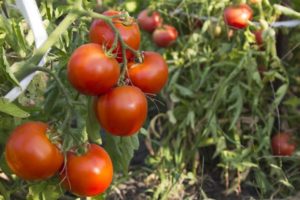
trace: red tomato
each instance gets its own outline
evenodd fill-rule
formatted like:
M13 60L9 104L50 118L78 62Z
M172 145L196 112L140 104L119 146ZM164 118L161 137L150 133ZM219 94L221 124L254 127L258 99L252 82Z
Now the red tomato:
M121 86L113 89L109 92L99 97L96 103L96 114L101 126L108 132L114 135L121 136L128 136L132 135L138 131L142 126L147 116L147 100L145 96L142 91L138 88L133 86Z
M296 146L295 142L292 138L292 135L288 133L279 133L274 136L273 135L272 142L272 146L273 154L275 155L284 156L288 156L292 155L295 150Z
M163 25L163 26L156 29L155 30L153 33L153 40L156 45L160 47L167 47L171 45L177 38L178 34L177 30L173 26L167 25Z
M258 30L254 32L255 37L257 45L260 46L264 45L263 44L262 30Z
M168 67L163 57L159 54L155 52L145 51L147 52L143 52L143 54L144 58L142 63L129 63L128 75L133 85L141 89L143 92L148 93L158 93L163 87L166 83L168 78Z
M104 20L96 19L98 20L94 20L90 28L89 37L90 35L90 41L94 43L97 43L101 45L105 45L107 49L111 48L114 41L115 35L114 31L112 30L110 26L103 21ZM115 26L118 30L119 31L122 38L127 45L136 50L138 50L140 45L140 31L138 25L133 19L130 25L126 24L119 18L113 18L113 22ZM117 56L117 60L118 62L122 62L123 61L122 56L122 51L120 43L118 43L118 45L114 52ZM110 10L105 12L102 15L111 16L123 14L121 12L117 11ZM129 59L133 57L134 56L132 52L131 51L127 49L126 52L126 58Z
M92 44L86 44L81 46L75 50L70 58L68 65L68 78L71 84L80 92L87 95L97 95L105 93L115 85L119 79L120 71L119 65L116 59L108 57L100 45L90 43Z
M104 192L110 185L112 181L113 175L113 166L110 157L106 151L101 147L95 144L89 144L87 148L87 152L82 155L77 155L72 152L68 152L67 156L67 160L64 167L64 170L61 177L65 186L73 193L82 196L95 196L100 194Z
M225 23L234 28L239 29L246 28L248 25L248 21L252 19L253 12L251 8L246 4L242 4L237 6L233 6L227 7L224 11L224 17Z
M28 180L40 180L48 178L52 176L59 170L63 163L63 155L55 145L51 143L46 134L48 127L48 125L42 122L28 122L19 126L14 129L9 138L6 144L5 151L5 157L9 167L15 174L23 179Z
M155 28L156 28L162 25L163 20L158 12L154 11L152 12L146 9L142 11L141 11L139 15L138 16L138 20L137 18L140 28L142 29L149 32L153 32Z

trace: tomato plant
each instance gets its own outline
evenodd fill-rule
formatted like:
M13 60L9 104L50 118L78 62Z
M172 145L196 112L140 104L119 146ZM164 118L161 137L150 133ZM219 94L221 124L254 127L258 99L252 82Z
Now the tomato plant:
M114 48L113 45L115 39L115 35L114 30L112 30L110 26L104 21L99 19L93 21L89 31L90 41L98 44L103 45L108 49L113 47L115 51L112 51L116 54L116 58L119 62L123 62L122 53L122 49L120 43ZM135 50L138 50L140 45L140 31L137 22L132 18L126 17L117 17L112 19L113 22L116 28L119 32L121 37L128 46ZM122 12L112 10L108 10L102 14L108 16L113 16L122 15ZM126 49L126 58L129 59L133 57L132 51Z
M107 152L101 147L95 144L88 144L86 152L80 155L77 155L73 152L68 152L67 159L65 165L64 170L61 176L65 186L72 192L80 196L95 196L100 194L104 192L110 185L112 181L113 177L113 169L112 162Z
M292 137L292 135L288 133L278 133L272 137L272 150L274 155L283 156L291 156L294 152L296 148L296 144Z
M148 32L152 32L158 27L162 25L163 20L160 15L157 11L151 11L147 9L144 10L139 13L139 14L137 19L139 24L140 28Z
M178 33L175 27L174 27L170 25L164 25L161 27L156 28L153 34L152 38L155 44L160 47L167 47L169 46L177 39Z
M19 126L14 129L9 138L6 144L5 151L5 157L8 164L10 168L15 174L23 179L28 180L40 180L48 178L54 175L59 170L62 165L63 161L63 156L57 146L51 143L46 134L49 129L47 124L40 122L27 122Z
M159 54L154 52L146 51L144 52L143 53L143 62L141 63L129 63L128 75L131 83L135 86L141 89L143 92L153 94L160 92L160 91L166 83L168 78L168 67L163 57Z
M299 163L296 156L276 156L272 146L272 132L299 131L300 80L299 27L299 3L290 0L281 5L276 0L252 1L235 1L234 3L249 3L253 9L244 4L234 5L232 1L208 0L139 1L131 0L90 1L86 0L68 1L36 1L14 0L0 1L0 151L0 199L76 199L75 195L92 197L88 199L208 199L232 199L248 197L255 199L288 198L299 190ZM13 131L21 124L36 120L50 123L56 132L46 131L50 141L59 141L59 150L65 153L62 177L50 176L29 181L16 173L5 160L5 148ZM101 144L110 156L91 155L92 150ZM263 30L263 50L256 39L253 30ZM110 160L111 171L96 174L103 169L97 164ZM288 149L297 154L295 135L287 143ZM150 26L153 34L140 34L137 23L147 32ZM76 170L69 178L67 168ZM142 17L148 24L147 28L143 27ZM143 15L145 9L151 11ZM150 93L148 103L146 93ZM112 170L115 175L112 183ZM110 184L113 190L107 190ZM132 16L137 16L137 22Z
M248 21L252 19L253 12L251 8L246 4L242 4L235 6L231 6L227 7L224 11L224 19L225 23L231 27L238 29L242 29L247 27L248 25Z
M96 114L101 126L108 132L114 135L121 136L129 136L136 133L142 126L146 119L147 115L147 101L145 96L142 91L138 88L133 86L121 86L113 89L107 93L99 97L96 103Z
M97 95L102 94L106 92L116 84L119 78L120 70L118 62L113 58L107 56L105 52L100 45L96 44L85 44L76 49L71 56L68 65L68 78L73 87L83 94L92 95Z

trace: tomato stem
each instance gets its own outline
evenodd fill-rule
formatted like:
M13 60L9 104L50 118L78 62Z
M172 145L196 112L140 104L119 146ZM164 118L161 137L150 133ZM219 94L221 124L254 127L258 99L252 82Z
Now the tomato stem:
M68 106L73 107L72 99L70 97L67 90L65 88L63 84L56 74L52 72L52 71L47 68L43 67L35 67L31 69L34 71L39 71L47 73L53 77L58 84L58 85L63 93L66 99Z
M46 52L58 41L60 37L68 28L78 17L77 13L71 12L64 18L64 19L49 36L47 40L43 43L43 45L34 52L32 57L27 60L23 63L19 65L14 65L10 67L12 71L18 79L21 79L28 75L31 70L33 69L27 66L32 66L30 67L36 66L38 62L42 59Z

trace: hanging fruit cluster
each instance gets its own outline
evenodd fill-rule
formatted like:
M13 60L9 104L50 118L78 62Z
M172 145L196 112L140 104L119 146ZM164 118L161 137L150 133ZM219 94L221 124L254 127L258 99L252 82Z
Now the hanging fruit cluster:
M154 95L160 92L168 80L168 67L163 57L159 53L148 51L140 52L139 48L141 39L139 27L136 21L125 12L109 10L105 12L92 22L89 33L90 43L80 46L72 53L67 66L67 77L71 85L81 94L95 97L94 108L95 114L101 127L109 134L116 136L129 136L137 133L143 125L147 117L148 108L146 95ZM10 168L16 175L25 180L45 180L59 172L59 176L64 187L73 193L80 196L94 196L103 193L111 184L113 177L113 167L111 158L105 150L98 145L86 142L82 147L75 146L63 153L61 140L57 140L56 131L51 129L45 122L25 122L14 130L7 141L5 152L6 160Z

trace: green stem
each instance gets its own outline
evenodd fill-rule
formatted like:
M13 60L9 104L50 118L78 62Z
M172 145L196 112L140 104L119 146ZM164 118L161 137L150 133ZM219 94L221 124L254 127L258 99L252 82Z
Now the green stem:
M69 107L73 107L73 105L72 100L64 86L60 79L59 79L57 75L47 68L43 67L35 67L30 69L33 71L39 71L47 73L53 77L58 84L58 85L63 93L66 99L67 103L67 104Z
M30 70L32 70L32 68L30 68L37 65L37 64L43 57L50 48L58 41L60 37L68 28L78 17L77 13L71 12L64 18L64 19L49 36L47 40L45 41L41 47L36 50L33 54L33 56L23 63L19 65L15 65L11 67L12 72L15 73L15 74L18 79L22 79L29 74ZM28 67L28 66L30 66L32 67Z

